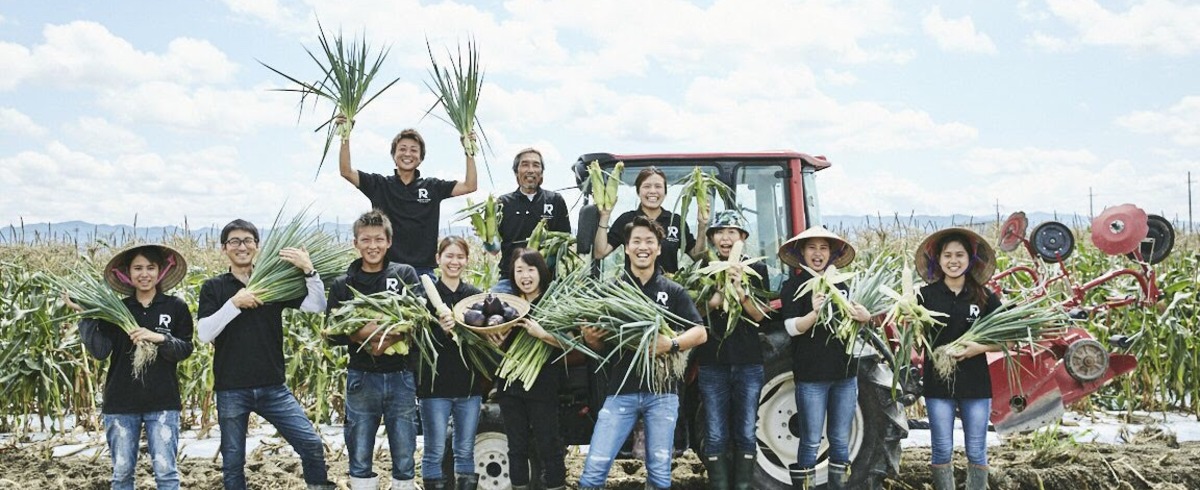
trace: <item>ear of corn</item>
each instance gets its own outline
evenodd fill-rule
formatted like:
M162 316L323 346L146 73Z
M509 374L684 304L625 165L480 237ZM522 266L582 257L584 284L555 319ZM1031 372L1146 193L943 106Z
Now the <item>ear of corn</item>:
M604 171L600 166L598 160L593 160L588 166L590 189L594 202L599 209L610 210L615 208L624 165L623 161L618 161L611 172Z
M467 206L458 212L453 221L459 221L465 218L469 219L476 234L489 251L500 251L500 238L498 234L498 226L502 215L501 210L502 206L494 195L489 195L485 200L479 203L475 203L471 200L467 199Z
M690 174L676 183L680 190L680 194L676 202L676 212L680 217L682 226L686 228L686 221L693 202L697 205L698 214L708 215L712 207L712 200L714 196L727 204L735 203L733 190L729 187L714 174L703 171L700 167L696 165Z
M321 70L320 82L306 82L259 61L265 67L288 80L298 87L276 90L301 94L301 111L306 100L310 96L332 102L334 106L329 117L316 130L326 129L326 140L318 170L318 175L336 134L345 142L349 137L356 115L371 102L400 79L393 79L372 95L367 96L368 90L389 52L389 48L385 48L374 55L364 36L358 41L345 42L340 32L330 39L318 21L319 33L318 40L323 50L320 57L306 47L305 50ZM339 114L345 117L346 123L336 124L335 119Z
M708 266L699 269L696 273L700 275L711 277L712 289L722 295L722 308L728 313L726 327L722 340L728 337L738 325L740 319L758 327L758 323L745 313L741 298L736 294L734 280L728 271L734 267L740 267L742 271L740 282L741 289L746 292L760 311L767 311L768 307L752 285L751 278L764 279L749 266L767 258L762 257L743 259L742 251L744 247L744 241L738 240L732 245L730 253L726 260L718 260L710 261ZM710 291L706 294L702 292L697 302L705 304L714 292Z
M835 311L844 317L850 315L852 311L852 305L835 286L854 277L856 274L852 272L848 273L839 272L835 266L830 265L821 273L801 264L801 268L810 274L811 278L804 282L795 294L794 299L799 299L806 294L811 293L815 295L819 294L827 297L823 308L818 313L817 324L833 329L835 327L829 324L830 320L834 317Z

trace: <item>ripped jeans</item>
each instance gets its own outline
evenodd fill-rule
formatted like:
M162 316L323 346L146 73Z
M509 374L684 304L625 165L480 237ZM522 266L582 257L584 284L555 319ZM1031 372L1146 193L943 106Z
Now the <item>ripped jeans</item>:
M107 441L110 449L113 465L112 488L121 490L134 488L136 466L140 439L144 425L152 467L156 483L157 489L179 489L179 477L176 465L176 456L180 423L180 412L175 410L151 412L120 414L104 414L103 419Z
M647 482L655 488L671 488L671 464L673 452L674 436L679 407L679 397L675 394L658 394L640 392L631 394L612 395L606 398L595 425L584 468L579 483L579 487L603 487L615 458L633 428L638 416L642 417L645 429Z

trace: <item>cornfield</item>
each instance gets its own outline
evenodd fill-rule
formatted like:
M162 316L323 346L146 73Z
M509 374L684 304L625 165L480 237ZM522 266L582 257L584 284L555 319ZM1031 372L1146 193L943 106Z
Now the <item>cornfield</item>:
M48 275L60 275L73 268L105 262L111 255L139 237L127 236L92 237L85 243L44 237L19 243L0 243L0 432L63 431L66 421L89 430L97 427L105 365L87 356L58 292L49 287ZM1133 339L1128 351L1139 359L1139 367L1085 400L1082 407L1121 410L1182 410L1200 418L1200 383L1192 374L1200 371L1200 337L1194 335L1200 326L1200 254L1196 254L1198 237L1180 234L1172 255L1155 267L1164 296L1156 308L1126 307L1080 322L1104 344L1119 334ZM312 420L324 424L341 420L347 357L342 349L328 346L322 337L323 315L288 311L285 353L307 353L288 356L287 381ZM180 365L179 372L184 408L183 427L202 431L216 425L215 401L211 388L212 346L198 344L194 354ZM171 293L182 297L194 311L201 282L224 271L227 265L214 236L193 237L182 230L164 241L189 258L190 268L186 280ZM880 256L904 259L928 230L896 224L835 231L857 245L860 255L855 267L860 267ZM1072 276L1084 281L1114 269L1133 265L1126 258L1106 256L1084 240L1080 240L1075 253L1067 262ZM494 265L476 242L472 247L472 281L485 286L495 277ZM1119 280L1093 292L1089 300L1102 301L1103 297L1137 294L1133 280ZM1032 261L1020 254L1000 254L999 268ZM986 236L995 237L994 225L978 229ZM1076 237L1088 236L1077 228Z

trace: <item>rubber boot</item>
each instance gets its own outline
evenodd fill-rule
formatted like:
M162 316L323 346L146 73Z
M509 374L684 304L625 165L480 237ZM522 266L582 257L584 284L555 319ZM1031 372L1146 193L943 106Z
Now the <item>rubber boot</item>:
M844 463L830 463L828 466L828 473L827 490L843 490L847 488L849 476L849 465Z
M415 480L410 479L408 480L399 480L394 478L392 479L391 488L393 490L416 490Z
M804 468L795 463L789 465L789 471L792 482L792 486L793 490L811 490L815 489L815 469L810 467Z
M422 480L424 490L449 490L449 481L445 479L430 479L426 478Z
M476 490L478 486L479 475L474 473L468 474L455 473L456 481L455 490Z
M310 483L306 484L306 489L311 490L331 490L336 489L336 485L333 482L327 481L324 483ZM377 488L377 486L369 486L364 488L372 489ZM372 479L373 485L377 485L377 482L373 482Z
M377 477L364 478L356 477L350 477L349 482L349 490L376 490L378 487L378 481Z
M950 463L939 465L935 464L931 466L932 477L934 490L956 490L956 485L953 470L953 465Z
M752 484L754 471L756 464L756 454L752 453L734 454L733 469L733 490L752 490Z
M723 454L705 456L704 463L707 470L708 484L708 488L714 490L730 490L730 462L727 455Z
M986 490L988 487L988 480L989 470L988 466L984 465L968 464L966 490Z

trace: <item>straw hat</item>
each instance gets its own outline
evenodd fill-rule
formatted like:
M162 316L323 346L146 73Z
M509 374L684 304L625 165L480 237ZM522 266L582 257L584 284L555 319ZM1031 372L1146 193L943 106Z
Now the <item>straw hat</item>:
M821 238L828 241L832 251L831 264L840 269L844 268L852 262L856 255L855 248L843 239L822 226L815 226L807 229L801 233L783 243L778 252L779 258L785 263L795 268L802 266L808 266L803 260L803 250L806 240L814 238Z
M168 291L183 280L187 272L187 264L182 254L170 247L163 245L148 245L142 244L129 247L114 255L104 267L103 274L106 282L114 290L121 294L126 296L134 294L135 290L128 276L128 269L121 266L124 264L128 264L139 250L151 247L156 247L160 249L166 263L160 271L158 287L159 291Z
M970 262L968 271L980 286L986 283L990 280L996 269L996 254L991 245L979 234L969 229L954 227L940 230L928 236L922 241L915 254L915 265L917 273L928 283L936 282L942 275L938 261L939 250L936 249L938 242L946 236L952 234L959 234L965 236L970 243Z

